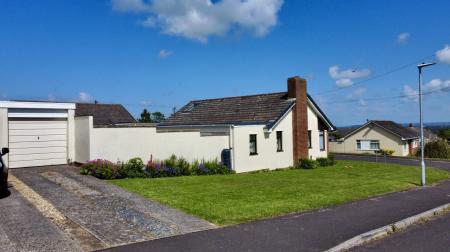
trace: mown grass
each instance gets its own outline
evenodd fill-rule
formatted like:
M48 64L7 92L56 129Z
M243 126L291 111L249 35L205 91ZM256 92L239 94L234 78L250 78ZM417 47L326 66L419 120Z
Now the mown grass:
M357 200L392 192L404 190L418 186L420 171L417 167L356 161L338 161L338 165L311 170L289 170L258 173L227 175L177 177L173 178L145 179L131 179L111 180L112 183L144 197L149 198L207 220L219 225L228 225L295 212L310 210ZM450 178L450 173L440 170L429 168L427 174L427 183L433 183Z

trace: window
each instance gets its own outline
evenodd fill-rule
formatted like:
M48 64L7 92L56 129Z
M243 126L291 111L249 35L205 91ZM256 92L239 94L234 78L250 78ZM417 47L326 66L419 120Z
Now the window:
M308 148L311 149L312 147L312 142L311 137L312 133L310 129L308 132Z
M276 131L277 145L277 152L282 152L283 150L283 144L282 135L282 131Z
M325 136L324 131L319 131L319 138L320 150L323 151L325 150Z
M255 134L250 134L249 140L250 146L249 144L250 150L250 155L257 155L257 135Z
M380 148L379 140L357 140L357 150L379 150Z

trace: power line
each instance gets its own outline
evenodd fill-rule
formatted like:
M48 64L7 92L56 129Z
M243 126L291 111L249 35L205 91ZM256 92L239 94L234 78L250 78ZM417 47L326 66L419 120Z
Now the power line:
M406 95L388 96L380 97L366 98L350 99L349 100L341 101L322 102L322 104L332 104L351 103L360 102L361 100L368 101L387 100L401 98L408 98L417 97L420 95L418 94L412 94L410 95ZM429 95L431 94L442 90L442 88L437 88L439 89L434 89L423 93L422 95Z
M419 62L421 62L434 56L434 53L430 55L404 65L398 67L388 71L365 79L354 83L353 85L346 87L339 87L325 91L314 94L315 95L321 95L339 91L346 90L345 89L360 85L373 80L378 79L385 76L404 69L411 66L411 65L415 65Z

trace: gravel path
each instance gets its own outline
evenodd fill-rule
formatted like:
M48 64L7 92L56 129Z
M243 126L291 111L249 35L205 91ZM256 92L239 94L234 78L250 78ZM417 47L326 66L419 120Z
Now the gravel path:
M87 231L108 246L115 246L171 236L215 228L215 226L210 223L155 202L153 202L125 191L104 181L99 180L93 177L80 175L77 168L65 166L55 166L51 167L28 168L12 170L11 173L41 196L66 217Z

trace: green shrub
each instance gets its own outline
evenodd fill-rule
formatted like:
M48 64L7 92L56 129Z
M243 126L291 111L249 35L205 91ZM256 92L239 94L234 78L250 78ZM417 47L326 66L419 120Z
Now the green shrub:
M425 157L430 158L435 158L450 159L450 146L446 141L442 140L440 140L431 142L425 144ZM418 153L417 151L417 156L420 156L421 151L419 147Z
M319 166L324 167L329 166L328 162L329 164L329 162L328 158L317 158L316 160Z
M100 179L116 179L121 178L123 177L120 171L120 170L119 166L107 160L97 159L98 160L93 160L88 162L81 167L80 172L81 174L86 175L91 175Z
M127 163L123 163L120 168L120 171L123 177L132 178L142 178L147 177L146 173L145 172L145 166L141 158L131 158Z
M317 158L316 160L319 166L322 167L332 166L336 164L334 157L334 155L333 154L329 154L327 158Z
M393 156L391 155L393 155L395 151L390 149L381 149L377 152L381 155Z
M327 159L328 157L328 162L329 166L334 166L336 163L335 159L335 155L331 153L329 153Z
M314 169L318 167L318 162L316 160L308 159L300 159L297 164L297 168L304 169Z

